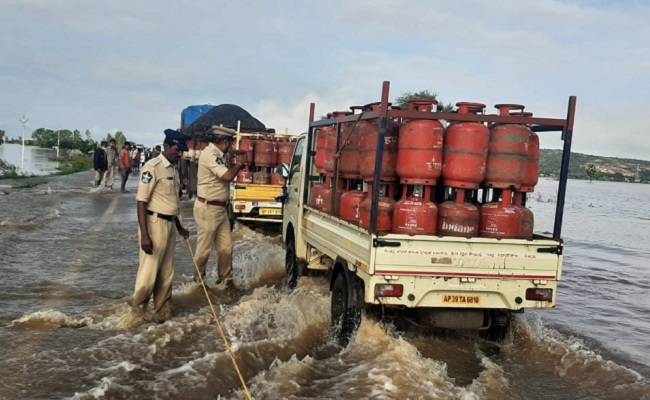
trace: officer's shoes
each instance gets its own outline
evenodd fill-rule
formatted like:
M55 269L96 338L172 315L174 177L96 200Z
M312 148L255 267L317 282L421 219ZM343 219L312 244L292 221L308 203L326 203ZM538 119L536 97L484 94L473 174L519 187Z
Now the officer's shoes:
M225 290L230 290L235 289L235 286L233 281L231 278L227 278L223 279L219 278L216 281L216 285L217 285Z
M205 277L203 277L203 284L205 285L206 289L209 289L210 287L206 282ZM193 279L195 283L201 284L201 280L199 279L195 276Z

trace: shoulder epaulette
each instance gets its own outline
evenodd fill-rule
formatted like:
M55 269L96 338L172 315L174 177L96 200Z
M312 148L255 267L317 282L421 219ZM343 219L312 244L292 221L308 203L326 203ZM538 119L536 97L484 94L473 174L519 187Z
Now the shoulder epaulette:
M161 163L161 160L157 157L155 158L150 160L145 164L148 164L154 167Z

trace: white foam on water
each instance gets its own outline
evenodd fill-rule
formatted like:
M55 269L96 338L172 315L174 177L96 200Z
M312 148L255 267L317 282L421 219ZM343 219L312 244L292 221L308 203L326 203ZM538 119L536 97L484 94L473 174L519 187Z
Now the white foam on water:
M246 227L242 226L235 231L235 240L233 254L233 277L238 287L249 289L258 285L262 282L279 278L284 277L284 263L285 251L276 239L272 239L265 235L251 230Z
M92 318L88 317L83 317L73 318L59 311L48 309L50 310L45 310L33 312L11 322L11 326L15 327L41 329L45 329L61 327L70 327L77 328L87 326L92 324Z
M551 365L557 375L584 387L605 387L615 389L624 389L638 385L645 386L645 379L637 372L627 367L620 365L613 361L605 359L594 351L580 338L572 336L566 336L554 329L547 326L538 313L529 313L519 319L518 327L524 346L528 347L531 352L529 359L544 360ZM507 351L514 352L521 351L522 342L516 340L505 345Z
M89 189L88 192L91 193L96 194L113 193L113 190L109 188L105 188L104 186L100 186L98 187L94 187Z
M122 370L126 372L131 372L137 369L143 368L139 365L132 363L128 361L122 361L115 365L109 366L104 368L98 367L96 367L97 370L103 372L112 372Z
M281 291L268 287L257 288L249 295L243 296L238 303L227 309L222 307L223 322L234 345L241 345L252 342L263 341L277 342L290 340L311 329L326 330L329 323L329 299L326 294L309 285L303 285L292 291Z
M24 214L19 213L15 213L10 217L15 217L19 220L6 220L0 221L0 227L6 228L29 229L37 227L47 222L57 219L61 217L61 212L57 209L50 209L46 213L34 216L28 216L26 219Z
M98 385L84 392L78 392L74 394L75 395L66 399L69 400L83 400L102 399L106 399L111 397L109 391L122 392L130 392L132 388L118 384L114 379L107 377L103 377Z
M448 375L445 363L423 357L416 348L395 334L391 327L364 318L357 334L346 348L340 349L329 357L316 360L309 355L300 359L294 356L286 362L276 360L267 371L263 371L251 380L253 395L258 398L270 398L311 397L336 399L341 398L375 398L379 399L426 398L446 398L472 400L482 398L470 388L458 387Z
M483 369L477 378L473 380L469 388L473 394L477 394L480 398L489 399L496 399L509 398L511 395L511 390L510 383L502 367L486 356L476 347L476 356L480 359Z

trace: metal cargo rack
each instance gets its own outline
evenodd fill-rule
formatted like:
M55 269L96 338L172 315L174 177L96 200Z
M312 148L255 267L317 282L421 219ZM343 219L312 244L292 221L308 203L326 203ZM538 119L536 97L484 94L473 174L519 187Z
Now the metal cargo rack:
M517 115L506 116L475 114L465 114L438 112L426 112L391 109L389 105L389 93L390 81L383 81L382 93L379 111L367 111L338 118L332 118L315 121L315 103L310 103L309 127L307 141L307 149L308 165L314 167L311 158L315 157L314 142L314 130L324 126L337 125L337 136L335 153L339 155L341 148L342 123L356 122L364 120L374 120L379 122L379 130L377 148L377 156L375 160L374 182L380 182L381 167L383 160L385 135L390 119L402 119L441 120L452 122L506 123L527 125L533 132L561 132L561 138L564 142L563 149L554 225L553 240L561 240L561 232L571 149L576 103L576 96L570 96L568 101L567 114L565 119L516 116ZM369 232L377 234L378 204L380 185L373 184L371 216ZM304 192L303 204L308 204L311 188L308 181L316 181L321 179L310 170L305 175L306 183L310 190ZM338 179L338 158L337 156L333 177L333 200L335 202ZM333 212L337 212L336 207L332 207Z

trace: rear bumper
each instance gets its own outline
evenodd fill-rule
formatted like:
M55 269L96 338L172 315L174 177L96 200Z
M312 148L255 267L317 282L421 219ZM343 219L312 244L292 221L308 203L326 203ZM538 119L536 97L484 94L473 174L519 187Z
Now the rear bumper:
M490 279L478 279L454 277L386 276L375 275L369 277L366 287L365 298L366 303L405 307L410 308L430 307L441 308L494 309L504 309L516 311L526 309L541 309L554 308L556 303L557 289L557 280L509 279L500 278ZM398 298L394 297L383 297L375 298L374 288L378 284L403 284L403 296ZM526 290L532 288L552 290L552 301L534 301L526 300Z
M247 221L278 223L282 223L282 203L274 201L253 201L235 200L231 202L233 214L238 220Z

